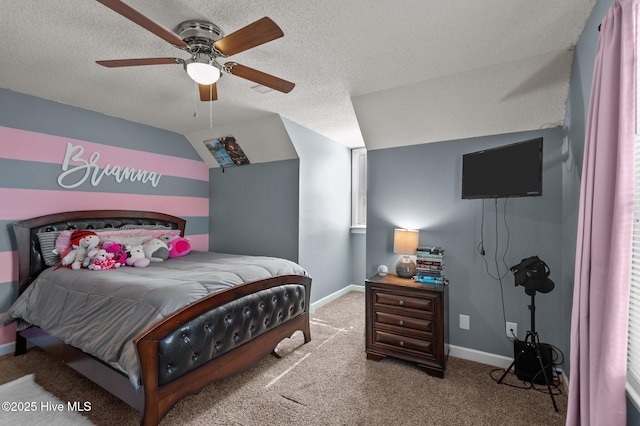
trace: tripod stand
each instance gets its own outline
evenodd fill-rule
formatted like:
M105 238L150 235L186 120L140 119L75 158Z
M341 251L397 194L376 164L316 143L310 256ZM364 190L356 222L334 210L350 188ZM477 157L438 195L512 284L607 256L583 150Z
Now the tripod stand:
M555 401L551 387L551 383L552 377L547 376L540 349L540 344L538 335L535 329L535 291L533 291L531 295L531 304L527 306L531 312L531 330L527 331L526 337L524 343L519 353L509 367L506 368L497 383L500 385L510 370L515 366L518 361L526 352L526 348L532 348L535 353L546 385L554 407L555 411L558 412L558 408Z

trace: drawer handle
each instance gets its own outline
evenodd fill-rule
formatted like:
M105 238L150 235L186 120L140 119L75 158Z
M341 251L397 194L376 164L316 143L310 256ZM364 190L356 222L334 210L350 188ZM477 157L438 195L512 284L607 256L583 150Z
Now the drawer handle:
M404 321L402 320L400 320L399 323L399 325L402 325L400 326L404 325Z
M404 345L404 341L400 341L399 344L399 345L403 347Z
M401 299L399 302L399 305L403 305L404 303L403 299L402 301Z

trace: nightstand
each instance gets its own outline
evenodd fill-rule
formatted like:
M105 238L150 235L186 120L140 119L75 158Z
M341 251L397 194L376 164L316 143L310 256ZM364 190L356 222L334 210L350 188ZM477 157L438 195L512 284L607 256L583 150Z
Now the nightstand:
M448 339L448 285L439 285L420 283L393 275L380 276L376 275L367 279L365 283L366 311L366 349L367 359L378 361L388 356L416 363L430 375L443 379L449 350Z

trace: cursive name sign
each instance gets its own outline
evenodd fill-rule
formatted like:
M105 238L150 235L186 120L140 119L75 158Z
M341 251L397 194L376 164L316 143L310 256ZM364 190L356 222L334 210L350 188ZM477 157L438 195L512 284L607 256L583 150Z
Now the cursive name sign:
M124 181L149 183L156 188L162 175L154 172L115 165L113 166L108 163L102 168L97 164L100 158L100 153L94 152L89 155L88 159L83 158L84 152L84 148L79 145L74 145L68 142L64 159L62 166L62 172L58 177L57 181L60 186L67 189L75 188L79 186L89 179L90 183L94 187L98 185L105 176L113 176L116 182L121 183Z

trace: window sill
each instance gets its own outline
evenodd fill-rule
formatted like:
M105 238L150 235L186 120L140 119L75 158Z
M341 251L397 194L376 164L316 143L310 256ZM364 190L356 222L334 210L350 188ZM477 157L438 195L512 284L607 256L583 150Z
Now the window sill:
M351 226L351 228L350 229L352 234L366 234L366 226Z

